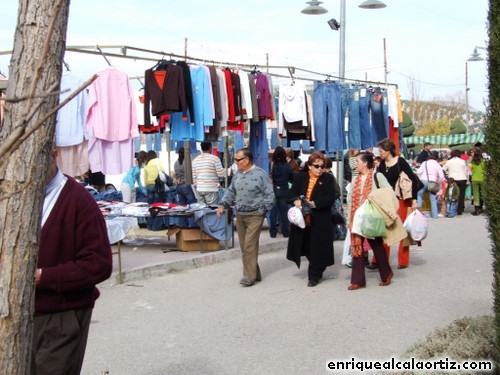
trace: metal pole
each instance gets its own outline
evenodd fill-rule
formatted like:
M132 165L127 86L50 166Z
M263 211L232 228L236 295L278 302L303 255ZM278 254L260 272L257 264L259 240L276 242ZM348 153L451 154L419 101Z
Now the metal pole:
M384 61L384 80L386 87L387 85L387 73L388 75L387 64L386 47L386 38L383 38L383 43Z
M344 81L345 75L345 45L346 33L345 35L346 29L346 0L341 0L340 5L340 32L339 55L339 76L341 81Z
M468 93L469 89L468 84L468 64L469 63L465 62L465 102L466 128L466 134L470 133L469 132L469 127L470 117L469 112Z

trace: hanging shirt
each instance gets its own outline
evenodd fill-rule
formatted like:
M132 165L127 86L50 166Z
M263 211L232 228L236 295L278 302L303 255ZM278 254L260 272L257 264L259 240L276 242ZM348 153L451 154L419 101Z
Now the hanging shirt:
M72 146L80 144L86 139L88 139L88 133L85 126L87 112L87 90L82 90L79 94L58 110L57 115L56 128L55 132L56 138L56 147L62 147ZM83 81L73 75L66 73L61 77L61 91L68 91L60 93L59 102L63 102L66 98L83 85Z
M86 123L87 129L93 133L93 136L99 139L109 141L122 141L138 137L137 116L135 110L134 94L128 77L125 73L112 68L107 69L97 73L98 77L89 87L87 118Z

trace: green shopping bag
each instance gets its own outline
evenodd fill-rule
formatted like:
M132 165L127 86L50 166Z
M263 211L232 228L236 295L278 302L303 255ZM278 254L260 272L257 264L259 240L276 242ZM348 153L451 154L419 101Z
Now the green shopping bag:
M361 225L361 231L363 236L367 238L372 238L385 236L387 230L386 229L385 221L382 215L372 203L367 202L364 212L363 219Z

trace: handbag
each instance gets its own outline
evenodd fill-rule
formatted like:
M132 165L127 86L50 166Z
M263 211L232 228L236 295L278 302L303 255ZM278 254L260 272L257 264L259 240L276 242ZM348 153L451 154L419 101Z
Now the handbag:
M425 167L428 183L427 189L430 193L435 194L440 190L440 186L438 182L429 180L429 176L427 166L427 160L425 163Z
M332 223L336 224L345 224L346 220L342 205L340 199L336 199L334 203L331 208Z
M166 173L160 170L158 159L156 159L156 163L158 170L158 175L156 179L155 180L155 184L160 192L165 190L165 184L169 187L173 186L174 181L172 177L171 177Z
M368 201L365 207L364 211L364 215L361 224L361 229L362 235L366 238L372 238L385 236L387 231L386 228L385 221L382 215L374 205Z
M304 196L300 196L301 204L302 209L301 207L302 214L304 217L312 215L312 208L310 204L305 198Z

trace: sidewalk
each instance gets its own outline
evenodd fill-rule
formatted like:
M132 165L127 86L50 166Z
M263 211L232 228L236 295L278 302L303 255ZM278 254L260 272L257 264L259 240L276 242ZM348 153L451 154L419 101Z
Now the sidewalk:
M491 242L487 230L487 216L471 216L469 206L463 216L431 220L429 235L421 247L412 246L410 268L397 270L397 252L392 248L390 262L395 274L391 286L379 287L379 272L366 270L367 288L349 292L351 269L340 265L343 241L334 241L335 265L326 269L322 282L315 288L307 287L307 260L300 269L286 259L286 240L279 236L272 240L266 227L262 230L260 264L263 280L250 288L243 288L239 283L242 269L240 252L236 240L234 249L206 253L194 252L162 252L175 242L166 238L162 232L141 232L136 241L143 235L152 235L147 245L134 247L124 246L123 255L125 282L117 286L116 275L99 286L101 293L94 310L82 375L142 375L179 374L228 375L232 374L267 375L333 374L326 370L326 362L333 360L388 360L392 357L398 357L410 346L425 339L428 334L438 328L443 328L457 318L492 314L492 295ZM347 371L356 374L374 372Z
M145 229L131 229L120 246L122 270L122 279L124 283L136 281L155 276L160 276L177 271L205 266L233 259L241 259L241 251L236 230L234 232L234 247L232 247L232 240L227 241L227 250L225 241L220 241L220 250L212 251L176 251L176 236L167 237L166 230L156 232ZM259 254L286 249L288 239L278 233L277 238L271 238L269 234L269 227L264 223L259 242ZM118 255L113 254L113 273L109 280L104 282L112 285L120 283L120 276L118 270ZM118 245L114 244L112 248L114 253L118 252Z

